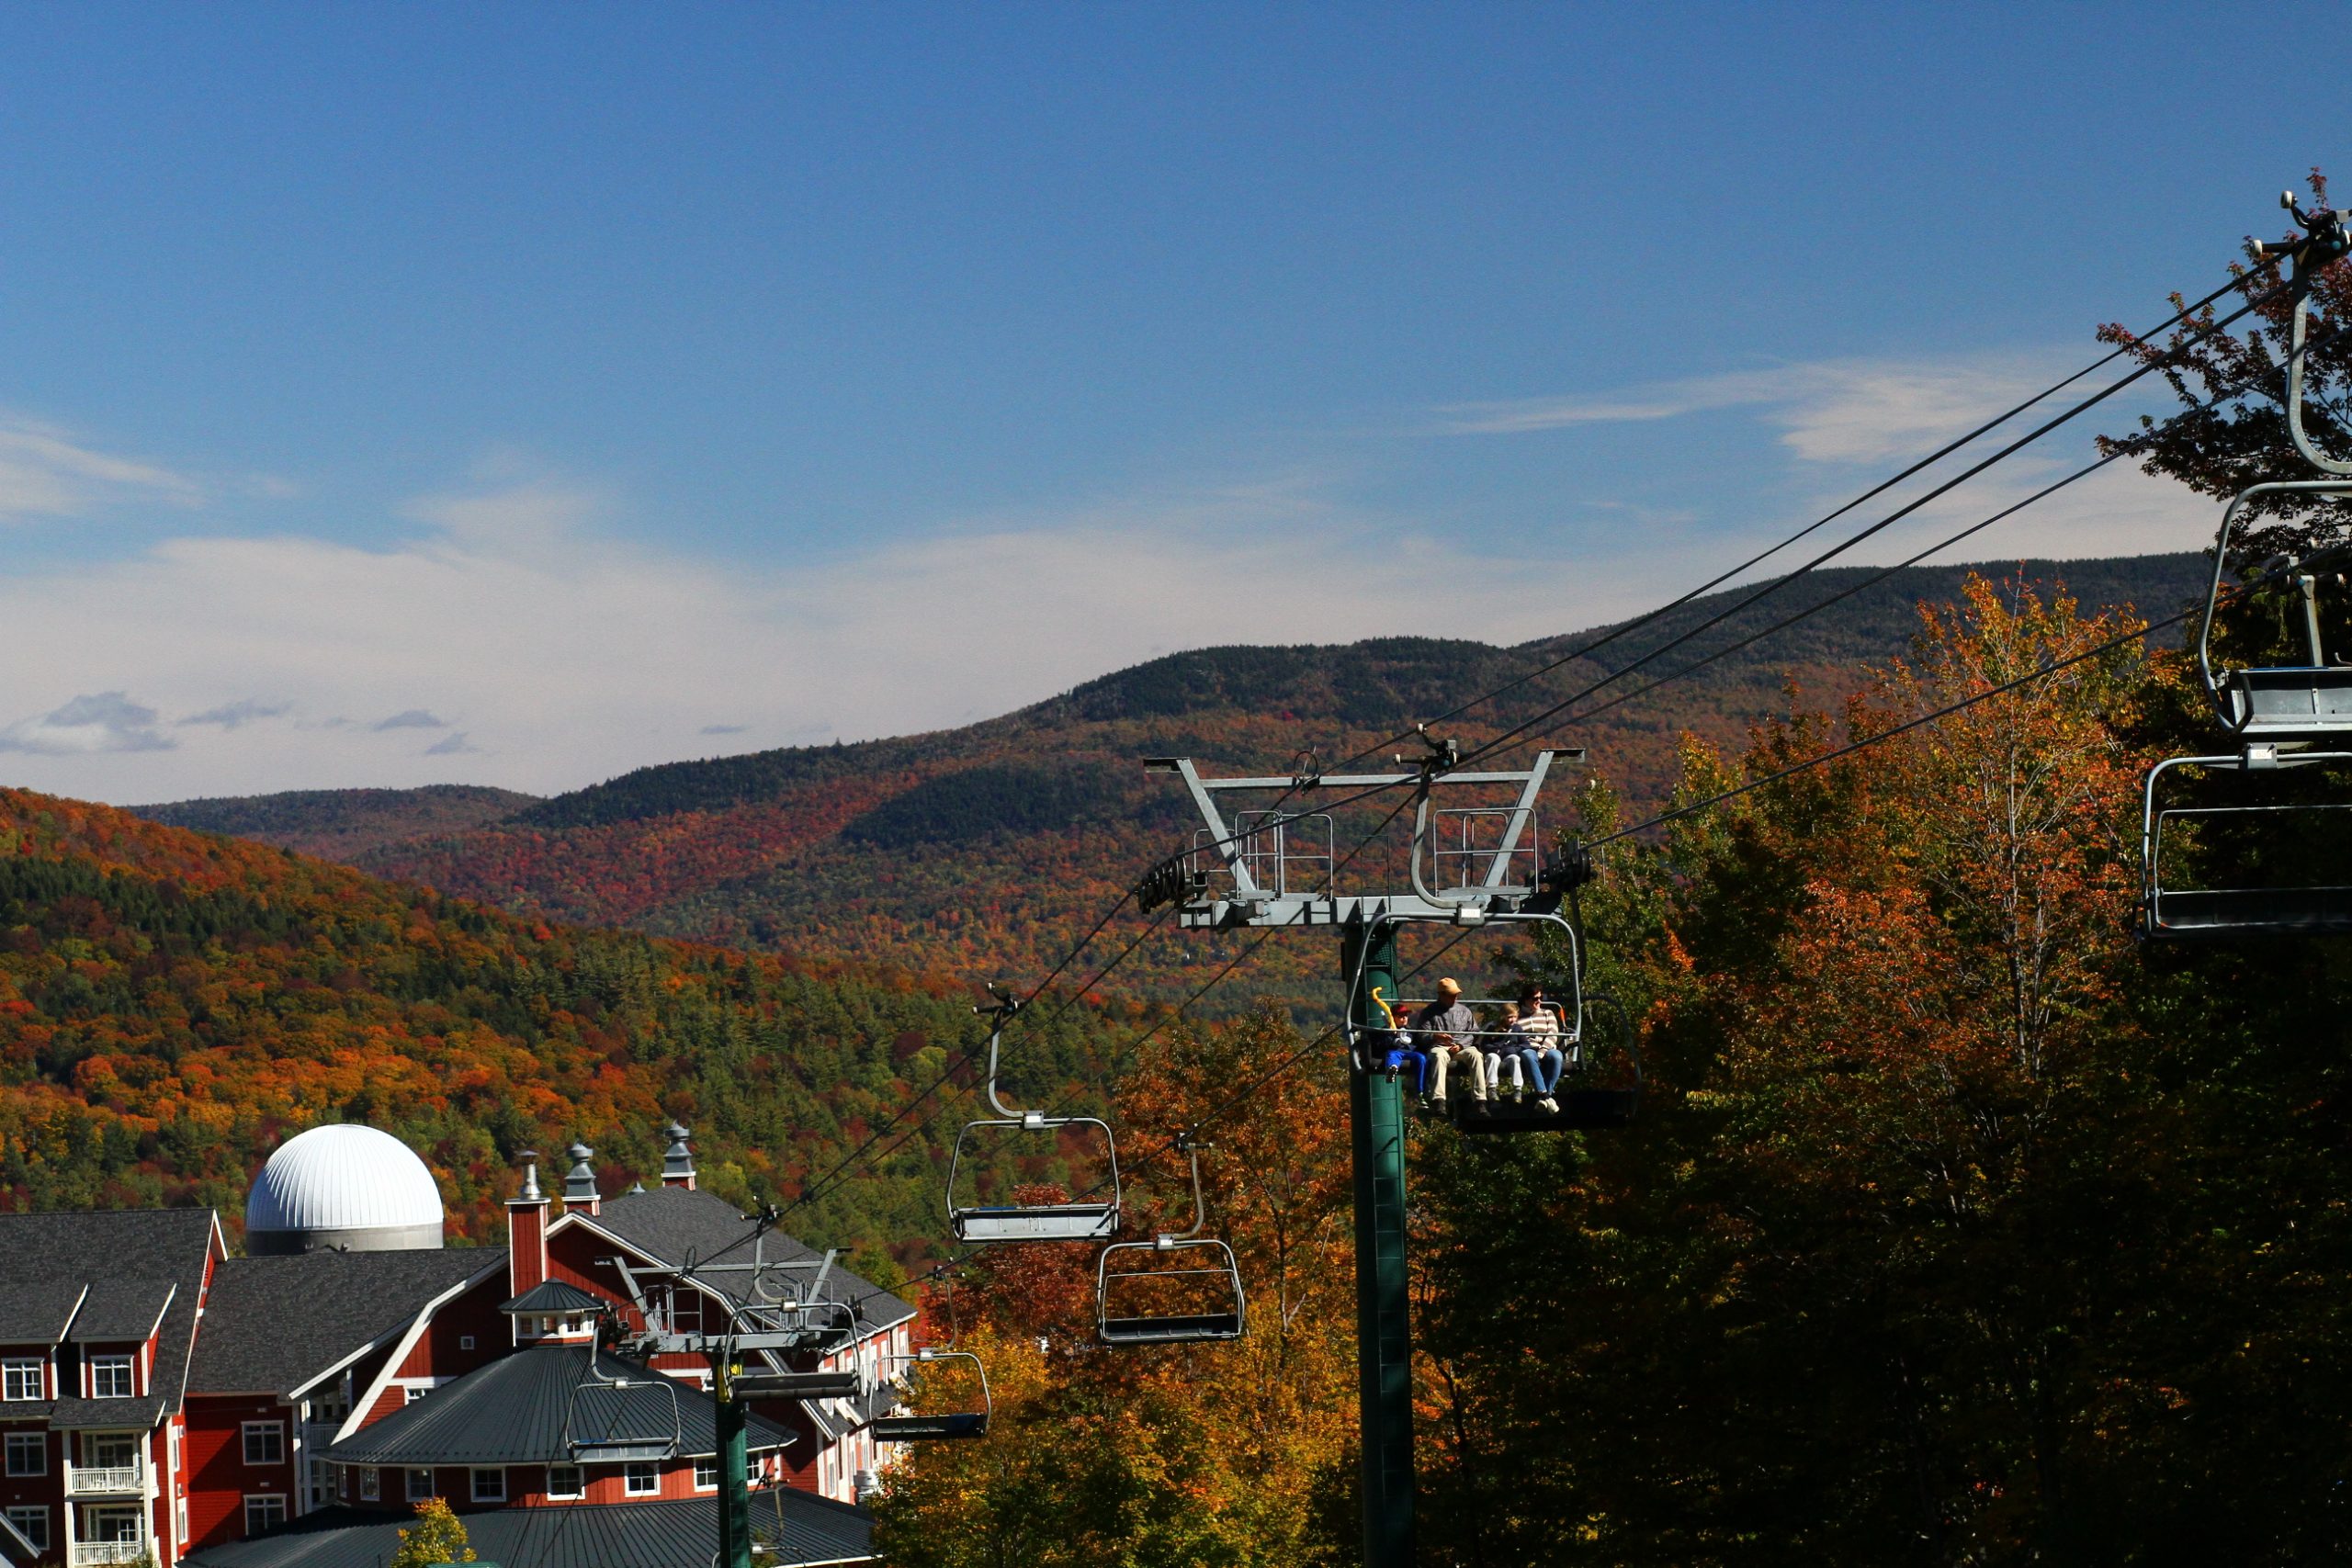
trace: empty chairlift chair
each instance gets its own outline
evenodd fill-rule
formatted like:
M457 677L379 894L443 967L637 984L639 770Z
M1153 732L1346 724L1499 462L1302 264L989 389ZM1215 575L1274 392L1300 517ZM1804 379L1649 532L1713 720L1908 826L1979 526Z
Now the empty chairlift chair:
M568 1399L564 1427L567 1450L573 1462L586 1464L673 1460L683 1441L683 1419L675 1381L656 1372L639 1377L609 1373L599 1364L600 1354L591 1348L582 1377L574 1383Z
M977 1398L962 1401L966 1408L894 1413L876 1417L870 1425L871 1435L878 1442L950 1440L983 1438L988 1434L993 1406L984 1368L978 1357L970 1351L927 1348L908 1356L884 1358L883 1365L900 1364L913 1368L914 1376L899 1378L909 1403L929 1404L935 1393L928 1370L968 1363Z
M1226 1241L1204 1236L1205 1216L1196 1144L1188 1133L1176 1145L1189 1156L1195 1222L1186 1233L1156 1235L1151 1241L1116 1243L1105 1247L1098 1259L1098 1330L1103 1342L1120 1346L1232 1340L1246 1333L1246 1297L1235 1256Z
M956 1239L968 1244L1103 1240L1116 1234L1120 1213L1120 1181L1114 1134L1108 1123L1097 1117L1060 1116L1008 1107L998 1094L997 1078L1002 1027L1022 1003L989 987L999 997L993 1008L974 1010L992 1014L986 1085L987 1099L999 1116L967 1122L958 1133L952 1156L947 1195L948 1218ZM1006 1135L1044 1154L1057 1151L1067 1130L1076 1130L1081 1139L1099 1149L1103 1178L1095 1189L1061 1201L1030 1203L985 1201L976 1190L971 1202L960 1197L960 1179L967 1167L979 1167Z

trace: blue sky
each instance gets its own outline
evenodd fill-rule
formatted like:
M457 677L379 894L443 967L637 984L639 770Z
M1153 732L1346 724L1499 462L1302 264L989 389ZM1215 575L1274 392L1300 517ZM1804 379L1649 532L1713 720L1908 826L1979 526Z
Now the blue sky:
M2278 230L2274 193L2336 149L2270 47L2216 48L2211 10L1943 6L15 6L0 19L0 780L121 802L261 789L469 780L553 791L651 761L964 722L1172 647L1423 631L1516 641L1637 610L1871 479L2017 388L2088 359L2095 322L2158 317L2166 290L2211 287L2243 233ZM2208 509L2123 474L1963 555L2093 554L2193 544ZM2267 12L2263 36L2322 53L2341 11ZM1986 509L2084 452L2084 435L1973 496Z

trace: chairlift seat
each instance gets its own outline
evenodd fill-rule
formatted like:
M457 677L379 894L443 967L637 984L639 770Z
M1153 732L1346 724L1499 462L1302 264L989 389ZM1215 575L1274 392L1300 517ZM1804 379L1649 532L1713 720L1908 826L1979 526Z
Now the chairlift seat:
M957 1240L967 1243L1075 1241L1104 1240L1116 1232L1120 1213L1116 1204L1089 1202L1044 1205L959 1208L950 1218Z
M2295 666L2241 670L2226 672L2224 689L2232 727L2240 738L2256 741L2352 734L2352 667Z
M2219 939L2252 935L2352 935L2352 886L2287 889L2157 890L2151 902L2148 927L2150 935L2198 939Z
M865 1391L866 1383L856 1371L821 1371L750 1372L737 1376L732 1384L734 1391L745 1397L763 1398L773 1397L808 1399L856 1398Z
M988 1435L990 1416L986 1411L923 1416L880 1416L870 1423L870 1431L876 1441L914 1441L978 1438Z
M1116 1344L1170 1343L1238 1339L1244 1335L1244 1321L1237 1312L1182 1315L1104 1318L1100 1324L1101 1337L1106 1343Z

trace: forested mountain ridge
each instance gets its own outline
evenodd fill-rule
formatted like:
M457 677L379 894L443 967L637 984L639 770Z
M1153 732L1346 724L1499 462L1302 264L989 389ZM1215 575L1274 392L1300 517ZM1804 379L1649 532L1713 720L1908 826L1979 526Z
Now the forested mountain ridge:
M1040 975L1142 868L1186 840L1193 822L1180 792L1139 771L1143 756L1187 752L1213 766L1286 773L1303 747L1329 761L1530 672L1611 627L1510 647L1406 636L1337 646L1213 648L1171 655L1086 682L1057 697L960 730L648 767L469 829L374 844L350 857L366 868L533 914L748 947L979 976ZM1683 733L1735 746L1755 721L1786 710L1792 685L1808 704L1828 705L1904 650L1917 626L1917 604L1955 599L1968 567L1913 568L1863 588L1873 569L1823 570L1736 614L1743 590L1702 597L1445 727L1472 741L1538 714L1592 682L1619 673L1721 614L1725 619L1610 687L1612 698L1818 604L1821 613L1586 724L1568 716L1549 738L1590 749L1589 769L1639 807L1663 797ZM2064 585L2087 606L2131 604L2168 612L2201 589L2206 564L2186 554L2057 562L1992 563L1984 575ZM1124 974L1149 992L1189 988L1231 953L1226 946L1163 934L1148 939Z
M791 1195L933 1081L973 1040L969 998L959 985L719 951L628 933L564 930L253 843L160 826L105 807L0 789L0 1208L42 1209L208 1202L236 1225L251 1173L280 1136L322 1121L362 1120L398 1134L435 1169L458 1238L495 1238L516 1151L585 1139L612 1185L660 1168L659 1125L673 1114L694 1127L706 1182L731 1199ZM941 1237L933 1133L922 1132L897 1160L793 1217L795 1233L847 1246L880 1242L909 1260L931 1253ZM1105 1054L1096 1016L1079 1010L1036 1021L1022 1043L1035 1089L1049 1093Z
M483 786L445 784L409 789L364 789L295 791L256 796L200 798L163 805L128 807L133 813L166 825L229 834L327 859L349 860L371 849L407 840L459 831L514 816L541 798L518 792Z

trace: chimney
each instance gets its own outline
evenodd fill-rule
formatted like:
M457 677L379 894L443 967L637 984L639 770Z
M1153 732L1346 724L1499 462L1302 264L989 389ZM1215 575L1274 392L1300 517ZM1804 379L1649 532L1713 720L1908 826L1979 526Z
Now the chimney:
M575 1142L566 1151L573 1164L567 1176L562 1195L566 1213L578 1212L593 1217L601 1213L601 1200L596 1188L594 1170L590 1163L594 1151L590 1146Z
M661 1184L666 1188L682 1188L693 1191L697 1186L689 1142L689 1129L673 1121L662 1132L670 1141L665 1155Z
M545 1280L548 1271L546 1236L549 1202L538 1185L537 1169L537 1151L526 1150L519 1154L526 1165L522 1190L507 1202L510 1251L510 1298L521 1295Z

